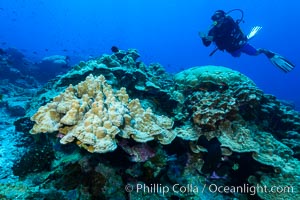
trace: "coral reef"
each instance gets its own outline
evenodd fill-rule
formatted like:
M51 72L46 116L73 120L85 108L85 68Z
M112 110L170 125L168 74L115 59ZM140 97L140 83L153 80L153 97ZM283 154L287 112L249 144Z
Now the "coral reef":
M7 187L0 185L3 198L46 198L49 194L61 199L230 199L299 199L299 149L300 114L271 95L264 94L251 79L240 73L224 67L216 66L195 67L181 72L175 75L168 74L160 64L154 62L148 66L138 60L139 54L135 49L115 51L112 55L105 55L76 65L66 73L47 83L38 93L26 110L26 116L15 121L16 130L26 133L30 130L36 142L30 142L38 147L38 141L45 141L45 150L26 151L33 155L25 154L15 166L15 175L21 176L25 181L9 185L10 194ZM256 190L233 192L211 192L207 186L234 187L246 186ZM170 188L169 192L164 194L160 191L137 192L137 184L153 189ZM271 189L272 185L278 188L290 187L291 192L264 192L260 188ZM33 167L37 172L30 170L28 159L40 164ZM171 191L174 184L183 191ZM132 186L132 192L125 191L125 186ZM42 162L44 156L48 156L47 162ZM48 170L43 170L38 166L45 166ZM21 165L27 170L22 171Z

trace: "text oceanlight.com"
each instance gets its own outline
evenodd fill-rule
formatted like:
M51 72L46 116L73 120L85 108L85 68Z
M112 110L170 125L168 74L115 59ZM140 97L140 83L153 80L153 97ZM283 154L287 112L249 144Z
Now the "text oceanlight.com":
M228 194L233 193L241 193L245 194L254 195L258 193L294 193L294 189L293 186L270 186L254 185L244 184L240 186L222 186L214 184L206 184L199 186L190 184L184 185L176 184L172 185L152 184L147 185L145 184L127 184L125 187L126 192L146 193L151 194L159 194L164 195L170 193L182 193L180 194L189 193L194 193L194 194L207 192L214 193Z

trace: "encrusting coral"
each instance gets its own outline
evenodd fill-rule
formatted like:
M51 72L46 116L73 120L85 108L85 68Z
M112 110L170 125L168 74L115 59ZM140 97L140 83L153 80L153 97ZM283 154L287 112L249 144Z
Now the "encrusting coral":
M162 144L169 144L176 136L175 132L171 130L174 122L169 118L165 116L161 116L154 114L150 108L143 109L138 99L129 100L129 97L124 87L117 91L113 90L112 86L107 83L105 77L101 75L97 77L90 75L85 80L81 82L76 86L71 85L61 94L53 98L53 101L41 107L30 119L35 122L30 134L45 133L50 133L58 131L61 136L60 142L64 144L76 141L77 145L86 149L91 152L103 153L113 151L117 148L117 142L116 135L126 138L131 138L138 142L145 142L156 139Z

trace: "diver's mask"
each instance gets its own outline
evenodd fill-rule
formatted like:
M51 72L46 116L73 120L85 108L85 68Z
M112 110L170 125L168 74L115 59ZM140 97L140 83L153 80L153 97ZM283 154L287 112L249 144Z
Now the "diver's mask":
M211 18L213 20L213 24L214 26L218 24L221 24L225 18L226 17L226 13L222 10L217 10Z

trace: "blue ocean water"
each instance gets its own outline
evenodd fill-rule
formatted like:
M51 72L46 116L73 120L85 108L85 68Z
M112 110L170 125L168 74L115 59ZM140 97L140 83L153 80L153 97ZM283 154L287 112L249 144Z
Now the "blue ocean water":
M299 63L299 25L300 14L298 9L300 4L298 1L268 0L263 1L255 0L234 1L226 0L213 1L209 0L191 0L187 1L179 0L166 1L158 0L145 1L137 0L116 0L112 1L94 0L0 0L0 48L14 47L21 51L27 58L38 61L44 57L56 54L70 56L73 63L106 53L110 53L110 46L115 45L122 49L137 48L141 55L141 60L147 64L154 62L160 63L170 72L175 73L194 66L207 65L221 65L237 70L251 78L265 93L270 93L281 99L293 102L300 110L300 94L298 88L300 84L300 70L297 66L292 72L286 74L275 67L263 56L254 57L243 55L239 58L234 58L223 52L218 52L212 57L208 56L214 47L205 48L202 44L197 32L207 30L211 23L210 17L215 10L222 9L226 11L237 8L244 10L244 21L241 25L242 29L247 33L255 24L264 27L250 43L256 47L266 48L279 53L285 56L298 66ZM236 19L240 17L240 13L236 12L231 14Z

